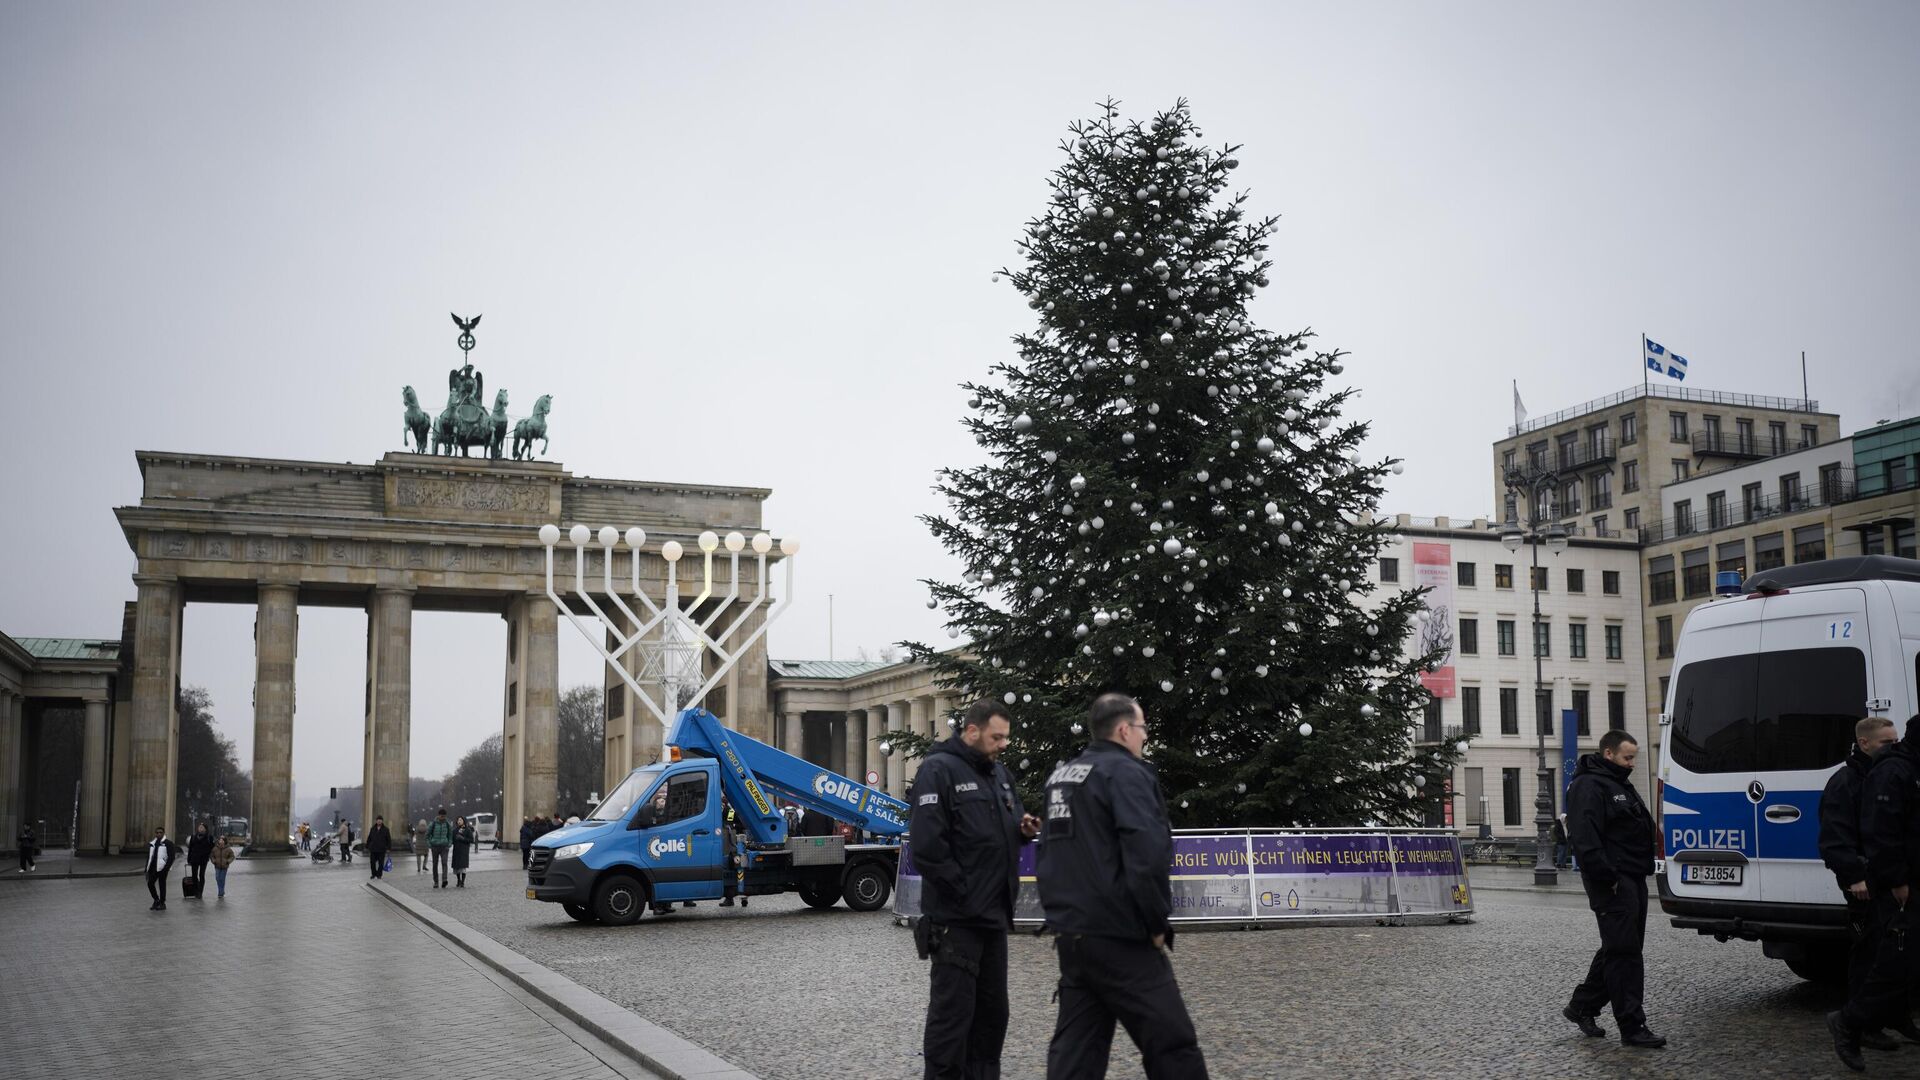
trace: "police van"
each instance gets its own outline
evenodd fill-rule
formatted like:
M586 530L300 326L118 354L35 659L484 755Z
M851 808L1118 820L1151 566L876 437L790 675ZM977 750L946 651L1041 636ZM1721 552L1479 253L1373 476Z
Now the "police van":
M1665 708L1659 774L1663 863L1658 878L1661 907L1675 926L1726 940L1752 940L1805 979L1844 981L1848 924L1839 888L1817 853L1819 804L1826 781L1847 757L1860 718L1886 716L1901 732L1920 704L1920 561L1865 555L1776 568L1721 587L1728 594L1691 611L1678 638Z

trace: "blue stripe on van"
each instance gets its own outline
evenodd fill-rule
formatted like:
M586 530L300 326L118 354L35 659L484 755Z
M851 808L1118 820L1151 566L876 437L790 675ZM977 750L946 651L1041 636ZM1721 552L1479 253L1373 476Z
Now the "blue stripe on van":
M1754 832L1755 810L1744 790L1728 792L1686 792L1670 782L1664 787L1662 823L1666 834L1666 850L1670 855L1686 850L1736 850L1752 859L1758 857Z

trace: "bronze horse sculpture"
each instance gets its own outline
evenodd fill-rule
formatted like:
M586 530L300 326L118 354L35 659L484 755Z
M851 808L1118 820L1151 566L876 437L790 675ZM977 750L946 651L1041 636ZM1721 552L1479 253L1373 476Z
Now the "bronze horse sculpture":
M449 404L434 426L434 454L449 453L456 446L463 458L470 447L482 447L490 459L498 459L502 456L508 423L506 411L508 396L504 388L497 392L491 416L481 411L460 388L450 391Z
M532 444L537 438L542 444L540 453L544 455L547 451L547 417L550 411L551 394L540 396L535 403L533 416L520 420L516 425L514 431L513 460L519 461L532 459Z
M403 386L403 402L405 409L403 420L403 446L406 446L409 434L413 441L413 448L416 453L426 453L432 418L424 409L420 408L415 390L411 385Z

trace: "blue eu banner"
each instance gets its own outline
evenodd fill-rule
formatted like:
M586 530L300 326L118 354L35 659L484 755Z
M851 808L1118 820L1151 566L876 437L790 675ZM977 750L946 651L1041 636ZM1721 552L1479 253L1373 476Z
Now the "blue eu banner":
M1578 715L1574 709L1563 709L1561 713L1561 725L1563 749L1563 757L1561 777L1562 783L1560 805L1563 811L1566 805L1565 793L1578 763L1579 753L1577 742L1578 738Z

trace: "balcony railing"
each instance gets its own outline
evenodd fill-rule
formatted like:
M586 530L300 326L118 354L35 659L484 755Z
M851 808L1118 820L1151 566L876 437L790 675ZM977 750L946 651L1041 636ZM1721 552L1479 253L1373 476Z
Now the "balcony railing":
M1577 442L1559 447L1554 454L1559 472L1564 472L1612 463L1617 455L1614 437L1606 433L1590 433L1586 438Z
M1775 411L1819 413L1819 402L1811 399L1796 399L1702 390L1680 386L1653 385L1623 391L1545 416L1531 419L1509 427L1509 438L1545 428L1632 400L1647 397Z
M1852 470L1842 469L1823 477L1812 487L1773 494L1706 512L1693 511L1640 527L1640 543L1649 545L1767 520L1825 506L1832 506L1854 501L1858 496Z
M1714 456L1745 459L1762 459L1780 452L1771 440L1764 442L1751 435L1729 435L1719 432L1703 431L1693 435L1692 448L1695 456Z

